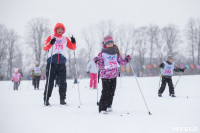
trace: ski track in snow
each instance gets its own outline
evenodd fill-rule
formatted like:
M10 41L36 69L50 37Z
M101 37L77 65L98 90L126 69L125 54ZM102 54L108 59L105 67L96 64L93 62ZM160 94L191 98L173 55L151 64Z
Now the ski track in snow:
M159 81L159 77L152 77L138 78L138 80L150 111L153 115L149 115L135 80L134 77L122 77L122 89L120 83L120 79L118 76L117 87L114 98L113 107L113 112L106 114L98 114L97 97L97 91L95 90L89 89L89 79L81 79L79 84L81 99L81 105L78 109L79 104L77 84L73 84L73 80L67 80L67 106L61 106L59 103L58 87L54 88L50 101L51 106L46 108L43 104L43 93L45 84L45 80L40 82L40 90L34 90L31 81L24 81L22 80L18 91L13 91L11 81L0 81L0 133L134 133L132 132L141 133L174 133L173 128L180 127L196 127L198 133L200 132L200 83L199 85L200 75L194 76L182 76L176 88L175 87L176 98L169 97L169 90L167 85L162 98L158 97L157 94ZM98 86L99 90L99 98L101 95L101 79ZM174 76L173 81L174 85L179 76Z

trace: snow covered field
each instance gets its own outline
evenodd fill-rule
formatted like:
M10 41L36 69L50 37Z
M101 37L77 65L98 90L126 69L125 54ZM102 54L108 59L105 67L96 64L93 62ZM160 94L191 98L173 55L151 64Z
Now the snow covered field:
M162 133L185 132L200 132L200 76L182 76L175 90L177 98L172 98L168 96L169 92L168 85L165 91L162 98L157 97L159 77L138 78L141 87L149 108L152 115L149 115L142 98L134 77L121 77L122 88L120 82L120 78L118 78L116 93L114 99L113 108L114 112L106 115L100 114L98 112L98 108L96 104L97 95L96 90L89 89L89 79L84 79L80 80L80 90L82 106L78 108L79 103L77 85L73 84L73 80L67 80L68 85L67 100L68 106L60 106L59 101L58 88L54 88L50 101L51 107L44 107L43 102L43 94L45 82L41 81L40 86L40 90L34 90L31 81L22 81L18 91L13 91L11 81L0 81L0 133ZM178 78L178 76L173 77L174 85ZM99 85L99 90L101 89L101 82ZM99 96L101 95L99 91Z

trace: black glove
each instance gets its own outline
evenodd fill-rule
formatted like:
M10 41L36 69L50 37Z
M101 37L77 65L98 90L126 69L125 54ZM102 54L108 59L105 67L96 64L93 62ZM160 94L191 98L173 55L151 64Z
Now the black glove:
M87 72L88 74L90 73L88 72Z
M164 68L164 63L161 63L160 66L160 68Z
M55 37L51 39L50 43L51 45L55 44L56 38Z
M185 68L179 70L182 72L186 71L185 70Z
M71 41L73 44L77 42L76 41L74 37L72 35L71 40Z

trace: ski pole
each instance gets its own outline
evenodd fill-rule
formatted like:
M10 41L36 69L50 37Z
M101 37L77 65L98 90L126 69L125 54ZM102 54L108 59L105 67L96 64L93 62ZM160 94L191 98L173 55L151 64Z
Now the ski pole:
M181 76L182 76L182 72L181 71L178 79L175 85L174 89L175 89L178 83Z
M121 71L119 70L120 83L122 89L122 85L121 76ZM120 68L121 70L121 67Z
M148 114L151 115L152 115L150 112L149 108L148 107L144 96L142 92L141 88L139 84L136 76L132 66L130 62L129 63L129 64L133 73L137 83L138 87L140 91L145 104L148 111Z
M158 89L159 91L160 87L160 86L162 74L162 69L160 69L160 76Z
M77 69L76 58L75 54L74 43L73 44L73 48L74 58L75 66L76 76L75 76L77 80L78 88L79 101L79 105L78 108L80 108L81 103L80 94L79 85L78 78ZM73 35L72 36L73 38Z
M100 71L98 70L97 74L98 78L97 89L97 105L99 105L98 98L98 87L100 75L99 77L100 73ZM98 63L97 62L97 64L98 64Z
M47 82L46 94L45 99L45 105L47 101L48 90L49 86L49 82L51 74L51 67L52 63L51 65L52 61L53 49L53 44L51 48L52 48L51 55L51 57L49 66L49 70Z

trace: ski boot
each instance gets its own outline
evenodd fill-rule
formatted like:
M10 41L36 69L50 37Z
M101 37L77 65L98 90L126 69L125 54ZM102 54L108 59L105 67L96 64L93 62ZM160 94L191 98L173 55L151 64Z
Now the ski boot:
M50 106L49 99L50 98L45 99L44 97L44 105L46 106Z
M102 114L108 114L108 112L103 110L98 113Z
M170 94L171 97L176 97L175 94Z
M158 97L162 97L162 94L158 94Z
M107 112L112 112L113 110L112 111L112 106L107 107L107 111L106 109Z
M62 105L66 105L67 103L66 104L65 100L60 100L60 104Z

